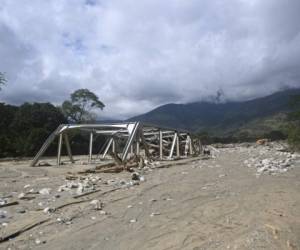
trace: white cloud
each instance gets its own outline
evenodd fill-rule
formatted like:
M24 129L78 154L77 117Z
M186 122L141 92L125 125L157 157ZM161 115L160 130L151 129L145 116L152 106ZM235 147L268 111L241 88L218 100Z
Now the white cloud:
M0 94L0 98L6 102L19 104L25 101L50 101L58 105L74 90L83 87L94 91L107 106L101 115L106 117L123 118L147 111L161 104L172 102L190 102L209 98L222 90L227 100L241 100L271 93L285 87L300 87L300 22L298 12L300 8L300 1L296 0L287 1L275 0L257 1L233 0L229 3L224 1L194 0L189 1L177 0L160 1L156 0L91 0L87 1L61 0L44 1L40 0L2 0L0 8L0 71L5 71L9 82Z

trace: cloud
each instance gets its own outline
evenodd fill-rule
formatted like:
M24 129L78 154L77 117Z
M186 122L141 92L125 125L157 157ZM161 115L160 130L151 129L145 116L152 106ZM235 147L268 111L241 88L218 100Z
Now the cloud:
M0 99L10 103L19 104L25 101L49 101L59 105L73 91L81 87L88 88L97 94L106 105L105 111L99 114L104 117L124 118L144 112L164 103L175 102L188 102L206 100L222 92L224 100L243 100L269 94L286 87L300 87L300 20L298 12L300 5L298 0L285 1L277 0L233 0L229 3L224 1L194 0L189 1L175 0L160 1L156 0L84 0L80 1L62 0L45 1L39 0L26 1L3 0L0 7L0 70L6 73L8 84L0 93Z

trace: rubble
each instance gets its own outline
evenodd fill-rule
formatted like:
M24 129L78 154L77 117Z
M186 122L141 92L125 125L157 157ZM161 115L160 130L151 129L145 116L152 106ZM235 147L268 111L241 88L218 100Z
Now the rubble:
M264 173L272 174L272 175L286 172L293 167L295 161L300 158L299 154L290 152L285 152L287 147L286 145L280 144L275 142L273 143L269 142L262 145L252 145L246 148L242 148L236 147L240 151L244 151L252 156L256 155L244 161L244 165L248 167L256 167L256 175L258 176Z

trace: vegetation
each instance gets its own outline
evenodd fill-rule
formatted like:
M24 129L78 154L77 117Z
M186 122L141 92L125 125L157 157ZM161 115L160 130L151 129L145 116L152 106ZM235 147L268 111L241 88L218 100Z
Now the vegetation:
M289 114L290 124L288 132L288 140L291 146L295 149L300 150L300 95L295 95L292 99L291 104L294 110Z
M159 107L147 113L130 119L131 120L139 120L146 123L155 124L162 126L180 128L196 132L205 131L214 136L237 136L237 133L247 132L252 136L261 136L274 130L278 130L285 133L284 129L288 124L286 114L292 110L289 104L290 95L300 94L300 89L293 89L279 92L272 95L243 102L216 103L200 102L184 104L167 104Z
M84 123L91 122L95 121L95 116L93 112L93 111L97 109L101 109L102 110L105 106L99 99L95 94L87 89L79 89L72 93L69 100L64 101L62 105L62 111L65 116L69 122L80 123Z
M0 157L16 157L31 156L35 155L46 139L60 124L71 122L89 122L94 120L92 110L98 108L103 109L104 105L95 94L86 89L80 89L71 94L71 99L63 103L62 108L56 107L50 103L25 103L19 107L0 103ZM82 148L88 148L88 138L79 133L74 132L70 136L74 153L85 153ZM57 152L56 143L55 141L52 146L45 152L49 155L53 155ZM4 83L5 83L5 80L0 80ZM4 77L2 73L0 77Z
M4 118L0 122L0 157L19 156L31 156L35 154L48 136L59 124L67 122L60 109L49 103L25 103L19 107L4 104L0 102L0 116ZM48 153L54 152L55 148L51 148Z

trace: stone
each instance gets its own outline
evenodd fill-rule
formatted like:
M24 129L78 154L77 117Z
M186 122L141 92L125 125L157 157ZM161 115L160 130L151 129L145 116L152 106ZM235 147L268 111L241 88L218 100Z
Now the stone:
M42 243L40 239L36 239L35 241L36 242L34 243L38 245Z
M1 210L0 211L0 219L3 219L7 217L7 211Z
M8 201L4 199L0 199L0 205L5 205L7 202Z
M82 194L84 190L84 186L80 183L80 184L77 189L76 192L77 196L78 195Z
M45 208L44 208L43 212L46 213L53 213L55 210L55 208L47 207Z
M140 180L140 174L136 172L133 172L131 176L131 179L134 180Z
M93 205L95 210L102 210L103 205L99 200L95 199L96 200L93 200L89 203L92 205Z
M25 195L25 193L20 193L18 196L19 199L23 198Z
M79 183L69 182L68 184L67 182L67 187L71 189L76 188L80 187L79 186Z
M49 195L51 191L51 189L49 188L44 188L40 190L39 189L39 194L44 195Z

